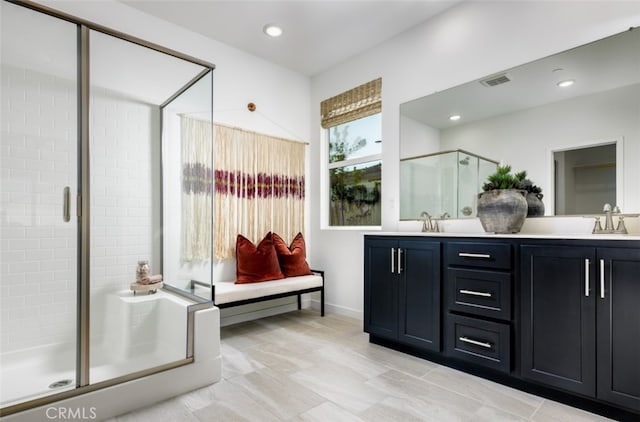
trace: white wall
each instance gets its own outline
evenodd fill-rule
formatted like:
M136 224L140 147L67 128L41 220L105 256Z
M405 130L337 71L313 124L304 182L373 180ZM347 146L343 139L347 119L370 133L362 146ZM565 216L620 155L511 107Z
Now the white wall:
M469 2L461 4L404 33L313 78L311 92L312 157L320 157L321 130L319 104L323 100L372 79L382 77L383 114L382 119L383 150L382 217L384 230L391 231L398 229L399 137L399 105L404 102L605 37L640 24L640 3L607 1L524 2ZM360 315L363 308L363 237L360 231L321 230L320 221L320 160L315 158L311 163L310 197L315 206L311 207L311 235L314 245L310 258L314 265L326 269L327 301L331 310Z

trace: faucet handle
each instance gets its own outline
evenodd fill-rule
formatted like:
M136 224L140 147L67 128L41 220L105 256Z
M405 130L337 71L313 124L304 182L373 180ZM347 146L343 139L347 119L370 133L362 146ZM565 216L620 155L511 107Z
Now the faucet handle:
M620 215L618 219L618 223L615 233L622 234L628 234L624 221L624 216Z
M602 233L603 230L600 221L600 217L596 216L595 218L595 222L592 234L595 234Z
M617 205L613 208L612 213L616 214L620 214L621 213L621 209Z

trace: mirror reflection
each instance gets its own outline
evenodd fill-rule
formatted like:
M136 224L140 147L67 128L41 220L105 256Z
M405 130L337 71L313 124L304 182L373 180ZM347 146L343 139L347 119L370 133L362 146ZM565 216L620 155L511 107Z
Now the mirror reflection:
M400 194L403 199L401 210L401 219L420 219L424 212L429 216L437 219L456 218L471 218L476 216L477 193L480 192L483 181L492 173L496 171L498 163L463 150L444 152L401 160L400 167Z
M517 171L526 170L531 180L543 188L546 215L568 215L601 212L605 200L620 207L626 213L640 213L640 191L637 184L640 176L640 30L634 29L601 40L402 104L400 108L400 151L401 165L407 158L460 149L510 165ZM601 165L587 162L574 170L573 180L584 180L576 186L568 184L566 172L556 188L557 162L563 151L587 149L604 145L615 145L615 151L606 164L606 169L584 171L584 167ZM401 219L415 219L413 209L417 197L425 195L422 191L405 189L401 186L400 207ZM599 191L603 186L608 186L608 196Z
M580 213L592 213L596 214L601 212L605 203L616 204L616 143L591 147L580 148L554 152L555 210L555 215L568 215Z

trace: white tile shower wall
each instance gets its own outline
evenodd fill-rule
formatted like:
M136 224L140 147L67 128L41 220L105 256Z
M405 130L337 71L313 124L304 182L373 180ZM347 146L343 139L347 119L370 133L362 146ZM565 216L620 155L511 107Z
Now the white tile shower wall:
M159 211L160 207L159 171L160 147L159 124L159 107L133 99L107 89L92 87L90 107L91 189L91 280L92 302L91 308L92 342L104 344L106 324L106 319L113 317L105 299L108 294L127 288L134 280L138 260L148 260L153 274L159 271L160 258L153 246L160 241ZM140 307L130 329L136 330L135 322L143 322L151 307Z
M2 127L0 169L1 180L0 251L0 303L1 307L0 346L3 353L40 345L73 341L75 337L76 304L76 246L77 226L74 218L67 224L62 219L62 194L64 186L71 186L71 193L77 190L76 159L76 85L73 81L3 64L1 75L2 99Z

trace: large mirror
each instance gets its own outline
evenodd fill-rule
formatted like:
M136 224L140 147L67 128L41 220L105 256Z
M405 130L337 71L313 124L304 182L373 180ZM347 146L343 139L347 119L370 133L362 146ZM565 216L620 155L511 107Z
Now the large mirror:
M543 190L546 215L579 215L600 212L605 201L619 206L624 213L640 213L640 50L640 29L633 29L613 36L405 103L400 106L400 151L401 167L415 157L460 149L510 165L517 171L526 170L530 179ZM415 219L410 210L416 207L415 192L401 188L400 207L402 219Z

